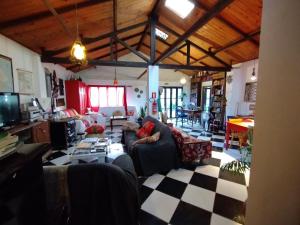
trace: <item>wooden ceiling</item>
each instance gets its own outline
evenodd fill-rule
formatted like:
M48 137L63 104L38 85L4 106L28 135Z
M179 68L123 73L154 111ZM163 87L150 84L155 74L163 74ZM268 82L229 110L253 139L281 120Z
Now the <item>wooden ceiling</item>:
M55 51L51 54L56 57L68 57L76 35L76 23L75 4L77 2L79 30L88 50L88 59L95 59L110 60L110 36L102 37L114 31L114 13L112 0L37 0L33 1L23 0L10 0L8 1L0 1L0 32L4 35L41 54L45 51ZM258 57L262 4L262 0L234 0L197 30L187 37L191 43L190 48L190 64L197 66L208 66L217 67L224 66L224 62L230 65L250 60ZM164 6L164 0L116 0L116 30L127 30L117 34L118 38L147 55L150 55L150 45L149 17L155 13L158 18L156 26L168 34L169 38L165 41L157 38L156 47L156 59L177 41L176 40L193 26L197 21L206 16L221 0L192 0L196 6L187 18L182 19ZM162 63L175 64L186 64L187 46L185 46L161 61ZM118 43L118 57L130 53L129 49ZM75 71L79 68L68 64L62 65ZM129 30L125 29L136 24L143 24ZM196 71L183 71L188 74L194 74ZM54 16L51 10L51 6L58 15Z

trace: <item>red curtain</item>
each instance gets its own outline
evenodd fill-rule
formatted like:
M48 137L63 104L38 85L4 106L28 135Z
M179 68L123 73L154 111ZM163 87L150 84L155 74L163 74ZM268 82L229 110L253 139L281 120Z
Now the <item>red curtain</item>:
M123 102L123 104L125 109L126 117L128 115L127 102L126 87L124 87Z
M127 106L126 91L126 87L120 86L117 87L113 86L88 86L87 91L88 95L87 100L88 98L88 104L87 104L91 109L93 111L98 113L99 107L103 107L110 106L112 107L117 106L124 106L125 111L127 116Z

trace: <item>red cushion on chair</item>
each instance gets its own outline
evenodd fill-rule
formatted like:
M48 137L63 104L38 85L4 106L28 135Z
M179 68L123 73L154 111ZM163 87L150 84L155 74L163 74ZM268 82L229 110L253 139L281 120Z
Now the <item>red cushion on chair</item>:
M155 124L153 122L149 121L147 121L143 126L143 127L139 129L136 133L136 136L139 138L143 138L147 137L151 135L153 130L155 126Z
M101 125L95 124L91 126L86 129L86 132L89 134L102 134L104 131L104 129Z

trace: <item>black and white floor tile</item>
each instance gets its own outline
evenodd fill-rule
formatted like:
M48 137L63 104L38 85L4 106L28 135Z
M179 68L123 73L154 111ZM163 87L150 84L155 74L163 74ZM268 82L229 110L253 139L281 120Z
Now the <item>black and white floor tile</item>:
M205 131L198 125L184 124L180 127L178 123L178 127L187 133L199 139L211 140L213 147L212 158L204 161L202 165L187 165L177 170L172 170L166 173L156 174L149 177L139 177L141 205L140 218L141 225L166 225L170 224L175 225L236 225L243 224L243 220L245 213L245 202L248 196L247 189L249 182L249 171L244 175L234 175L220 170L221 165L240 157L238 142L234 141L228 150L224 150L225 133L221 132L213 134ZM69 154L75 149L73 147L63 151L54 151L48 158L44 165L54 165L71 164ZM121 142L121 131L120 127L116 127L112 132L109 128L105 130L105 135L111 139L115 144Z
M220 132L215 134L204 131L199 125L195 124L192 128L190 124L178 124L178 128L182 129L186 133L199 139L203 139L212 141L213 149L212 158L202 163L204 164L197 166L185 166L177 170L172 170L165 174L156 174L141 181L140 189L142 202L141 211L142 224L145 225L155 224L160 225L165 225L169 224L176 225L236 225L243 224L243 220L245 213L245 204L248 194L247 190L249 183L249 171L244 175L236 175L220 170L220 166L241 156L239 150L238 141L233 141L229 149L224 150L225 132Z

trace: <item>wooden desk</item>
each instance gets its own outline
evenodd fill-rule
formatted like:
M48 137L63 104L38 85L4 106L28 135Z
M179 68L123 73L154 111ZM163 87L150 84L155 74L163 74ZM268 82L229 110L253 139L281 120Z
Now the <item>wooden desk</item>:
M248 132L248 128L250 127L254 127L254 120L252 119L248 119L241 118L237 119L229 119L228 123L227 121L226 132L226 139L225 148L228 149L229 145L229 137L232 132L234 132L243 133Z
M21 133L24 132L29 131L31 134L31 143L49 143L51 142L50 137L49 123L46 119L45 121L33 122L34 123L24 124L19 124L10 129L6 130L13 135L21 136Z
M196 113L200 113L203 111L200 109L183 109L182 111L185 113L189 113L187 114L191 115L192 119L192 128L193 126L194 118Z

